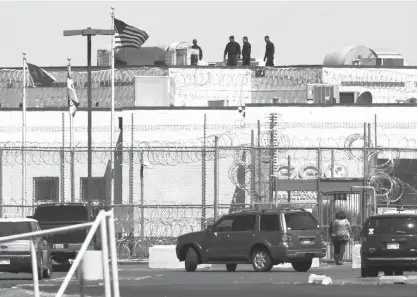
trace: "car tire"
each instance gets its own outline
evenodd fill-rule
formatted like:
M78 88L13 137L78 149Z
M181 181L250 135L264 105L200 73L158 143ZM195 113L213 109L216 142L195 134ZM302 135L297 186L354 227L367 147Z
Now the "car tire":
M192 247L188 248L185 259L185 270L188 272L192 272L196 271L198 264L198 255L194 248L190 248Z
M268 250L264 248L257 248L253 251L252 255L251 260L253 267L256 272L267 272L271 270L273 266L273 262L270 254Z
M52 260L50 257L49 262L47 268L43 270L43 277L46 279L50 279L52 276Z
M295 261L291 262L292 266L293 267L295 271L300 272L306 272L311 268L312 264L312 258L308 258L303 260L297 261Z
M395 269L394 274L396 276L402 276L403 274L403 270L399 269Z
M374 269L367 267L361 267L361 276L362 278L371 277L377 277L378 275L378 271L375 269Z
M393 276L394 272L392 269L385 269L384 271L384 275L387 276Z
M229 263L230 264L226 264L226 268L228 272L235 272L237 267L237 264L233 264Z

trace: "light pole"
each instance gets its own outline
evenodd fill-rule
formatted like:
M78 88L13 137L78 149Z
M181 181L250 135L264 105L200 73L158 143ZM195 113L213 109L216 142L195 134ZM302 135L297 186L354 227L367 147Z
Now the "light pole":
M92 214L91 204L92 200L92 179L91 181L92 173L92 123L92 97L91 74L91 37L98 35L115 35L115 30L97 29L91 29L89 26L87 29L75 30L64 30L63 33L64 37L67 36L87 36L87 57L88 63L87 68L88 76L88 80L87 84L88 88L88 167L87 190L87 196L89 216L90 218Z

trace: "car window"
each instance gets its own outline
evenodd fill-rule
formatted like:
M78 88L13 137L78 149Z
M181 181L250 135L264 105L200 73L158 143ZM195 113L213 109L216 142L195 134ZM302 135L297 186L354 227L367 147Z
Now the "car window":
M216 232L231 232L232 230L233 218L231 217L225 217L215 225L213 231Z
M417 217L377 217L375 218L371 218L369 224L368 229L365 230L365 234L371 235L388 234L417 234Z
M80 205L49 205L47 206L43 206L36 208L33 218L39 221L60 222L67 221L75 222L88 221L88 214L87 207Z
M0 225L0 237L4 236L8 236L20 234L27 233L31 232L31 227L29 222L1 222Z
M277 231L280 229L279 226L279 219L277 214L268 214L264 215L261 215L260 220L260 230L263 231Z
M255 227L256 217L256 215L238 215L240 216L235 216L234 219L232 226L232 231L236 232L249 231L253 231Z
M318 223L315 218L314 218L310 212L295 212L291 213L286 213L285 215L286 225L288 230L302 230L317 229L318 227Z

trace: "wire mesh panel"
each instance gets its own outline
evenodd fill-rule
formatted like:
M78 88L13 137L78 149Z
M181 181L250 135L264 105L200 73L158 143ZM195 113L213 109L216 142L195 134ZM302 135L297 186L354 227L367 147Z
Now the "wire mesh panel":
M346 212L354 230L354 243L359 241L359 230L366 217L381 208L413 207L416 203L416 149L365 148L290 147L271 146L266 138L259 143L228 147L221 141L222 146L215 147L213 142L207 142L207 148L197 144L191 147L136 145L132 148L125 144L116 156L114 178L115 184L114 201L110 199L111 174L110 161L112 150L105 147L93 147L92 154L93 191L91 198L92 205L110 205L115 209L116 227L119 238L118 251L120 257L146 257L150 246L158 244L173 244L177 236L189 232L201 230L223 215L245 208L273 208L289 203L311 211L321 224L323 231L327 237L329 225L339 210ZM6 217L24 217L32 214L37 204L48 202L87 202L87 180L88 156L86 147L65 148L55 147L29 147L25 149L25 163L22 157L22 148L4 146L0 155L1 177L1 216ZM327 180L348 181L345 191L323 192L322 187ZM332 258L332 248L328 238L328 259ZM350 260L351 246L347 248L345 259ZM22 179L24 167L26 173L25 184ZM362 186L350 187L359 181ZM276 139L277 144L286 142Z

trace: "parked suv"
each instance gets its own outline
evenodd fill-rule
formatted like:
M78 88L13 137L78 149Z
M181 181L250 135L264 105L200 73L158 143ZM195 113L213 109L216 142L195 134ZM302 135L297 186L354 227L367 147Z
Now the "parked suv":
M30 242L29 238L24 240L17 240L12 242L0 243L0 272L25 273L32 273L32 267L30 247ZM41 231L37 221L32 219L0 219L0 237L8 236L39 231ZM52 262L50 250L46 239L39 237L33 240L35 246L37 257L38 271L37 271L39 279L50 278L52 274Z
M412 213L405 213L399 212L397 213L390 213L370 216L365 222L361 232L362 245L360 250L361 256L361 277L377 277L380 270L386 275L402 275L404 271L416 271L417 267L417 215Z
M33 218L37 220L42 230L67 226L89 222L89 218L87 205L83 203L45 203L37 206L34 213ZM53 260L60 264L68 264L70 259L75 259L75 258L83 243L88 233L88 229L80 229L54 234L48 236L48 240L51 250Z
M271 270L274 265L286 262L290 262L296 271L304 272L310 270L313 257L323 257L327 254L318 222L311 213L302 209L288 206L273 210L248 210L226 215L222 217L204 231L190 233L180 236L176 248L177 258L181 261L185 261L185 271L195 271L198 264L226 264L227 271L235 271L238 264L252 264L255 271L265 272Z

